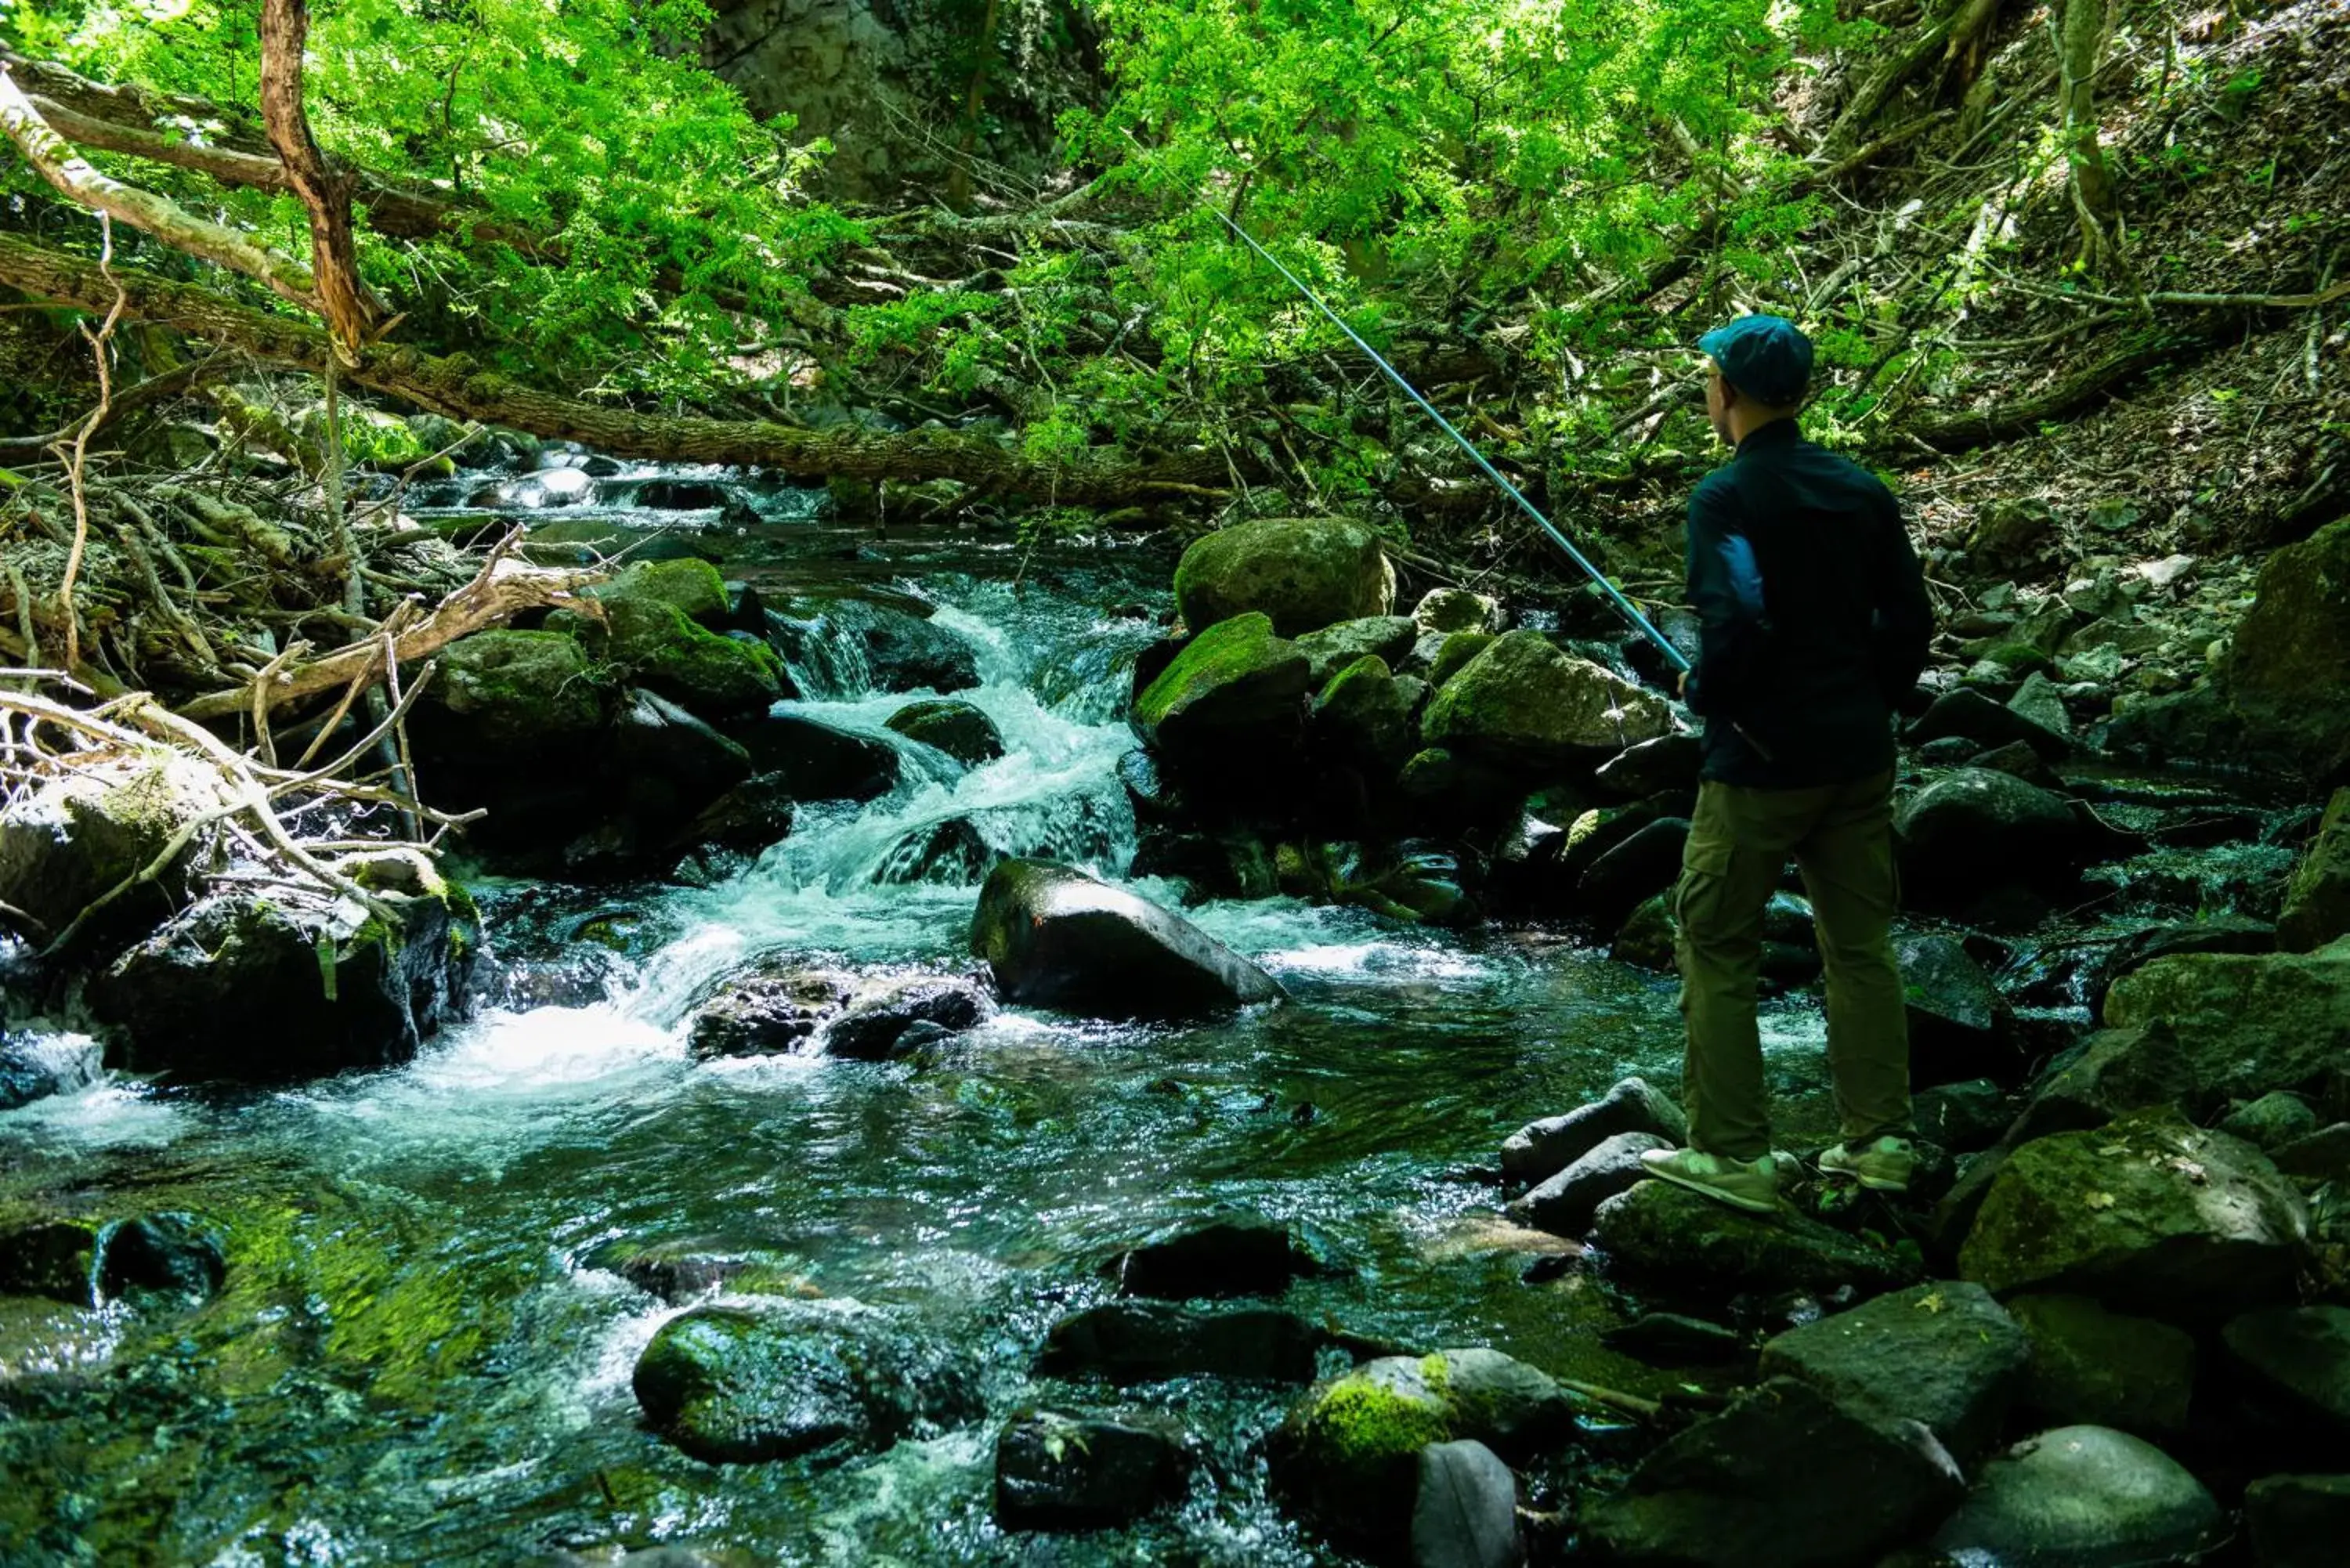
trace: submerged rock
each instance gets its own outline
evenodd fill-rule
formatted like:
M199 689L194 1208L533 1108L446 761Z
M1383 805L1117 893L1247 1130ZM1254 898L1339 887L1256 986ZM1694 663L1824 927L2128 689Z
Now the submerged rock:
M1599 1205L1590 1236L1614 1266L1633 1279L1725 1295L1746 1292L1802 1291L1822 1294L1851 1285L1866 1293L1909 1283L1918 1271L1913 1263L1786 1210L1768 1217L1732 1210L1694 1191L1650 1179Z
M1120 1528L1182 1498L1195 1459L1188 1435L1163 1415L1116 1419L1066 1415L1040 1410L1015 1415L999 1436L995 1451L994 1501L997 1521L1009 1530L1091 1531Z
M12 1109L49 1096L72 1093L97 1083L103 1075L102 1050L97 1042L81 1034L0 1031L0 1110Z
M1789 1376L1811 1385L1857 1415L1884 1421L1906 1418L1926 1426L1949 1452L1963 1460L1980 1453L1994 1442L2025 1368L2029 1353L2025 1333L1979 1284L1937 1281L1895 1293L1782 1334L1763 1345L1759 1366L1763 1376Z
M1277 1000L1284 994L1271 975L1168 910L1065 867L1035 860L1008 860L994 867L982 891L972 929L972 950L990 965L999 992L1008 1001L1109 1018L1180 1017Z
M1962 1506L1934 1537L1931 1548L1962 1563L1993 1563L2018 1568L2119 1568L2189 1560L2219 1540L2225 1521L2218 1504L2191 1474L2156 1447L2126 1434L2094 1426L2056 1428L2022 1443L1990 1463Z
M190 907L91 979L88 997L94 1013L116 1031L124 1067L140 1072L166 1072L179 1078L278 1081L405 1062L444 1023L462 1015L481 940L478 916L470 898L416 855L414 892L378 890L392 919L380 919L352 899L288 887L269 894L215 893Z
M1347 621L1388 615L1394 599L1394 574L1374 533L1364 524L1345 518L1266 519L1231 525L1200 538L1187 548L1177 567L1174 587L1180 615L1196 631L1239 615L1266 614L1279 637L1295 637Z
M1964 1493L1959 1467L1925 1428L1912 1421L1881 1424L1852 1413L1816 1389L1790 1378L1776 1378L1739 1397L1729 1408L1675 1435L1636 1467L1618 1491L1587 1505L1578 1515L1586 1540L1614 1561L1677 1568L1819 1568L1825 1564L1867 1564L1942 1517Z
M969 980L954 976L918 975L865 982L857 988L845 1009L823 1032L824 1050L827 1055L878 1060L900 1054L911 1040L965 1031L986 1020L994 1011L993 1002L980 986Z
M847 1300L694 1309L666 1323L641 1354L632 1376L633 1390L650 1425L682 1451L709 1462L759 1462L812 1453L868 1451L971 1417L980 1407L972 1371L949 1346L898 1314Z
M897 711L886 722L886 727L912 740L935 748L972 768L1004 755L1003 740L993 723L983 711L969 703L946 698L913 702Z
M1501 1166L1506 1180L1534 1184L1547 1180L1611 1137L1622 1133L1646 1133L1677 1145L1688 1138L1687 1122L1678 1104L1640 1077L1627 1077L1614 1085L1606 1096L1566 1114L1533 1122L1511 1135L1502 1147Z
M1424 742L1472 754L1503 765L1540 769L1597 764L1637 742L1671 732L1670 711L1661 700L1595 664L1563 652L1537 631L1523 630L1502 635L1441 686L1422 719Z
M1234 1214L1162 1230L1119 1257L1117 1270L1122 1294L1173 1300L1282 1293L1294 1278L1323 1271L1323 1264L1295 1236L1289 1226L1254 1214Z
M2001 1294L2027 1290L2078 1293L2173 1322L2210 1322L2287 1295L2305 1247L2307 1218L2301 1196L2258 1149L2225 1135L2198 1129L2167 1110L2137 1114L2104 1128L2039 1138L2014 1150L1994 1176L1960 1254L1960 1274Z
M1467 1349L1376 1359L1310 1390L1289 1415L1271 1443L1276 1483L1314 1523L1340 1542L1367 1546L1392 1542L1406 1532L1416 1498L1419 1455L1430 1444L1473 1439L1503 1453L1524 1453L1569 1428L1575 1410L1575 1397L1541 1371L1494 1350Z
M1318 1326L1296 1314L1269 1307L1204 1309L1151 1301L1116 1301L1066 1316L1053 1325L1036 1366L1040 1375L1065 1377L1097 1376L1120 1385L1198 1376L1303 1384L1315 1377L1317 1353L1329 1336Z
M192 1304L208 1300L220 1292L227 1272L222 1239L213 1225L192 1214L164 1211L121 1220L106 1227L99 1235L96 1276L99 1295L106 1300L130 1296L165 1297L176 1304Z

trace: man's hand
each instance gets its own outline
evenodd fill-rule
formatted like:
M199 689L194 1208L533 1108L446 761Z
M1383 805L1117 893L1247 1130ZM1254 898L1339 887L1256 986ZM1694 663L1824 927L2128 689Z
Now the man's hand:
M1685 669L1679 672L1677 684L1677 695L1686 701L1688 687L1692 672Z

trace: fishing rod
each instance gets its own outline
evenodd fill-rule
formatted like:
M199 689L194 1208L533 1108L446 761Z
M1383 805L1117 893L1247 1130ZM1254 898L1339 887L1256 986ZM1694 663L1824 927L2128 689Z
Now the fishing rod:
M1482 452L1307 285L1274 256L1227 213L1202 202L1202 205L1342 332L1399 389L1436 423L1503 493L1567 555L1635 628L1654 644L1676 670L1688 672L1691 661L1577 548L1571 539L1486 459Z

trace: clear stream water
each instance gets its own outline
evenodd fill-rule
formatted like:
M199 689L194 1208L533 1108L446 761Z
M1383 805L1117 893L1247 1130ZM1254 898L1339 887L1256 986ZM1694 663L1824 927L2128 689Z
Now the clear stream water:
M0 1563L473 1563L678 1542L772 1563L1299 1563L1334 1560L1269 1502L1255 1445L1291 1392L1194 1383L1138 1391L1128 1401L1182 1411L1213 1455L1185 1507L1131 1531L1057 1539L1002 1532L991 1514L993 1440L1003 1416L1025 1405L1113 1409L1119 1395L1034 1380L1028 1365L1054 1318L1107 1293L1103 1260L1158 1226L1235 1205L1312 1225L1352 1268L1295 1288L1292 1303L1361 1332L1421 1346L1488 1343L1554 1369L1650 1386L1593 1341L1606 1309L1580 1282L1524 1282L1538 1241L1507 1231L1478 1171L1518 1123L1572 1106L1628 1071L1678 1081L1678 1022L1670 982L1539 935L1431 933L1286 901L1199 908L1196 920L1280 976L1291 1003L1201 1025L1117 1027L1011 1010L919 1066L780 1057L695 1065L683 1039L696 1001L756 956L787 952L874 971L963 965L974 888L877 882L909 831L965 815L999 848L1055 855L1119 877L1135 829L1118 782L1128 666L1153 629L1105 606L1163 602L1170 561L1156 554L1072 550L1024 562L1016 549L875 539L797 517L786 493L727 567L781 585L838 576L917 589L978 651L984 684L968 696L1000 725L1009 754L967 773L920 754L897 794L866 805L807 808L787 841L686 886L579 890L491 883L483 888L507 991L565 1004L492 1006L403 1067L270 1092L193 1094L120 1083L0 1115L0 1214L190 1210L228 1233L228 1286L203 1308L143 1314L0 1298ZM847 1464L710 1467L684 1458L642 1428L628 1381L639 1349L674 1311L594 1263L605 1243L691 1240L762 1253L817 1293L913 1307L985 1364L990 1418ZM879 724L905 698L856 691L854 673L804 671L809 711L904 745ZM1770 1014L1783 1075L1804 1079L1818 1048L1810 1009L1790 1003Z

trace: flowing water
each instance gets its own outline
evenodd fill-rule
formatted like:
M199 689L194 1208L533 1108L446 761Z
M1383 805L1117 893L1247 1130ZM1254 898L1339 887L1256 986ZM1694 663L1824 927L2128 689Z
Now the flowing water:
M824 575L919 590L979 653L983 685L968 694L1003 730L1008 754L967 773L914 747L899 790L868 805L806 808L790 837L754 861L704 867L693 884L584 891L493 882L482 888L498 957L523 983L403 1067L270 1092L195 1094L120 1083L0 1116L0 1222L27 1212L192 1210L228 1234L227 1288L195 1310L79 1309L0 1297L0 1562L249 1563L515 1563L554 1552L682 1542L776 1563L1285 1563L1332 1560L1268 1501L1258 1445L1290 1394L1201 1383L1141 1390L1133 1400L1181 1412L1212 1455L1187 1505L1134 1530L1065 1539L1006 1534L992 1520L993 1438L1003 1416L1027 1404L1106 1409L1118 1396L1036 1381L1027 1369L1051 1321L1107 1293L1103 1260L1156 1227L1236 1205L1311 1227L1349 1268L1295 1288L1293 1304L1362 1333L1416 1345L1492 1344L1553 1369L1640 1379L1594 1344L1595 1292L1523 1280L1535 1244L1501 1226L1481 1170L1516 1124L1571 1106L1631 1070L1676 1082L1679 1045L1672 985L1565 941L1406 929L1358 912L1279 901L1201 907L1193 917L1283 980L1292 1002L1204 1024L1108 1026L1012 1009L920 1064L774 1057L696 1065L683 1041L691 1009L732 971L776 952L879 971L963 967L974 887L890 882L910 833L963 817L993 846L1124 873L1136 829L1112 769L1132 742L1121 721L1129 664L1155 630L1105 606L1162 603L1170 562L1159 555L894 544L821 527L771 494L745 569L775 586ZM990 1418L846 1464L710 1467L684 1458L641 1427L628 1379L639 1349L674 1311L600 1266L611 1243L694 1240L761 1255L817 1293L913 1308L984 1363ZM799 670L806 711L907 747L880 723L905 699L863 691L854 667ZM1783 1077L1815 1075L1812 1012L1790 1003L1769 1015Z

